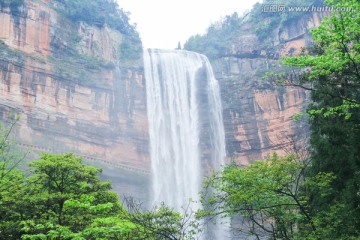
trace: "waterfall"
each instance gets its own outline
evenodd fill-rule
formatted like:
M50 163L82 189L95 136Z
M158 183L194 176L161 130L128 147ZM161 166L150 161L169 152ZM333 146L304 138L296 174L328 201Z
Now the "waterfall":
M151 161L152 165L152 203L157 204L163 202L177 211L181 211L189 203L189 199L198 202L203 178L206 168L210 167L216 170L224 163L225 153L225 137L223 125L221 102L218 83L214 76L211 66L207 58L203 55L189 51L148 49L144 51L144 59L149 127ZM191 207L195 209L200 207L199 202Z

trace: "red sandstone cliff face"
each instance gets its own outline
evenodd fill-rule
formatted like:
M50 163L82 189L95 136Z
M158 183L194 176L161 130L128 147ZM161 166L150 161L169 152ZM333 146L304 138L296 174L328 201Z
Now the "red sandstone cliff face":
M22 116L16 134L18 143L45 151L73 151L94 160L104 160L113 165L149 171L149 164L146 107L144 83L141 64L126 66L116 62L120 55L118 48L123 36L118 32L106 27L101 28L82 23L75 25L67 21L49 6L49 1L28 1L16 16L8 9L2 9L0 16L0 50L3 57L0 58L0 117L4 122L8 115L16 113ZM305 91L294 88L282 89L262 80L266 71L275 71L281 68L277 61L278 57L299 53L312 42L308 29L318 25L323 16L315 14L283 29L275 29L270 34L271 44L265 48L260 47L262 42L255 34L247 34L240 36L227 57L217 60L213 65L217 78L221 82L228 155L236 157L240 162L245 164L256 159L261 159L274 150L282 154L285 148L301 145L306 141L307 128L305 123L294 123L291 116L302 111L308 99ZM87 58L96 59L95 64L86 63ZM63 55L70 56L74 50L77 55L72 58L67 58ZM245 24L241 27L245 29L252 27ZM78 55L84 57L79 60Z
M301 88L286 88L273 85L262 78L266 72L280 72L284 70L278 59L285 56L301 54L302 49L311 45L311 36L309 29L318 26L324 16L318 12L312 15L305 17L284 27L273 29L273 32L269 32L269 38L265 40L270 42L265 48L258 36L248 33L240 36L237 41L232 47L232 52L227 54L229 56L217 60L213 64L216 76L221 85L223 99L224 117L228 156L233 157L243 165L258 159L262 159L273 152L282 155L289 151L300 148L305 146L308 130L306 122L293 120L293 115L304 111L309 98L308 94ZM245 23L242 27L245 33L251 26Z
M27 1L17 14L12 14L9 8L2 9L0 16L0 120L4 122L9 115L16 114L21 116L18 128L15 133L16 141L21 145L41 150L58 152L71 151L84 156L91 160L104 160L114 165L147 171L149 166L146 106L144 84L141 64L127 66L117 61L120 55L119 48L122 38L121 33L106 27L100 28L83 23L75 25L62 17L49 6L49 1ZM95 62L91 64L85 61L87 58ZM65 58L65 54L76 57Z
M51 21L50 16L55 14L52 10L43 4L37 4L29 2L26 9L18 13L14 17L9 8L3 8L0 17L0 39L5 42L6 45L14 49L30 54L38 53L47 55L51 52L50 43L51 40L50 35L50 31Z

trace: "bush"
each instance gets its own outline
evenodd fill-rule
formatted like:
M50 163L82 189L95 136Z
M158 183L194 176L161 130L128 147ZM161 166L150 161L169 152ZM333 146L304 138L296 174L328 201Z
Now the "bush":
M58 9L63 12L65 16L72 20L76 22L81 21L85 22L91 25L102 27L106 24L110 27L116 29L124 34L132 34L136 31L135 27L129 23L129 13L123 11L119 6L115 0L55 0L63 4L63 8Z

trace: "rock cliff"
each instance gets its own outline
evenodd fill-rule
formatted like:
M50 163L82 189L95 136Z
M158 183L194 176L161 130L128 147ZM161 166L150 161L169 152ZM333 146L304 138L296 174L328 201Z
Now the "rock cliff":
M125 43L127 49L137 49L126 34L106 24L92 24L85 21L75 21L66 16L62 10L62 1L43 0L39 1L26 0L24 4L14 9L1 4L0 23L0 77L0 120L5 122L12 113L22 116L14 135L19 145L41 151L61 152L72 151L92 161L102 161L111 165L146 173L150 169L148 149L148 133L145 90L141 57L131 58L129 52L121 51ZM273 24L264 31L254 31L254 21L244 21L237 28L238 33L219 57L212 59L212 64L217 78L220 82L222 92L228 157L234 156L243 164L263 158L274 150L281 153L295 147L303 146L307 135L307 125L303 122L294 122L291 116L302 111L308 100L307 93L301 89L280 87L262 78L267 71L282 71L283 67L278 61L281 57L301 53L302 49L311 45L311 35L308 30L318 25L325 14L312 13L281 24ZM265 23L272 22L271 17L263 19Z
M311 13L284 24L279 24L269 29L265 38L251 31L254 23L249 22L241 25L240 33L227 52L222 57L212 60L217 79L220 81L222 92L228 156L236 159L242 164L246 164L257 159L262 159L274 151L281 155L303 148L306 144L308 133L307 120L293 120L294 115L304 111L307 104L310 100L307 92L299 88L279 86L265 78L266 72L285 72L289 70L283 67L278 59L285 56L297 55L312 44L310 29L319 25L326 13Z
M91 161L101 161L124 169L147 172L149 168L146 104L142 64L141 58L128 59L121 49L128 36L124 33L105 24L101 26L90 24L84 21L73 22L60 11L62 2L45 0L38 1L26 0L24 4L14 9L1 5L0 20L0 120L6 122L9 116L15 114L21 117L14 135L18 145L40 151L60 152L73 151Z

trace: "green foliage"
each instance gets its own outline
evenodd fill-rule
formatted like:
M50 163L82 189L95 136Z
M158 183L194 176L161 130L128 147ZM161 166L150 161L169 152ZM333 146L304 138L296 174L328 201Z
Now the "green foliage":
M360 22L360 14L356 11L352 12L348 11L336 13L329 18L325 18L320 26L312 31L315 44L313 55L304 55L296 57L285 58L284 62L286 65L310 69L304 75L307 82L315 83L318 89L313 89L320 93L327 94L333 97L344 100L339 106L339 108L332 109L328 109L329 113L343 111L345 116L349 116L345 113L359 104L357 97L357 85L360 80L359 67L360 60L359 56L360 48L358 37L360 33L358 26ZM356 1L327 1L328 4L337 8L345 8L352 7L352 9L358 9L360 4ZM327 111L323 111L325 114Z
M16 116L14 121L12 121L8 127L3 126L0 122L0 191L7 187L7 181L11 181L11 177L9 176L18 166L22 161L24 159L24 155L21 155L14 147L14 142L10 139L10 135L18 119Z
M305 205L306 199L299 194L300 180L302 176L304 165L293 156L283 158L273 155L273 157L266 161L259 161L246 167L242 167L234 163L226 166L223 171L215 173L212 177L207 180L205 190L202 195L202 199L204 210L197 215L202 217L221 214L225 214L225 216L233 217L239 214L242 218L248 222L249 228L239 229L247 234L258 236L268 236L277 239L285 239L293 233L300 220L305 219L308 214ZM209 196L210 189L214 189Z
M319 27L312 31L315 47L309 52L297 57L285 58L284 63L290 66L305 69L297 80L288 82L288 84L298 85L310 90L313 103L309 105L307 112L310 117L311 138L310 142L313 150L311 155L312 165L308 176L313 176L321 172L332 173L337 177L331 184L333 192L326 196L311 196L311 208L321 211L327 216L331 215L334 219L331 237L335 239L348 239L355 236L360 236L360 232L358 228L360 224L360 196L358 195L360 183L360 115L359 111L360 103L360 76L359 72L360 66L360 33L359 26L360 22L359 1L329 0L325 2L335 8L345 8L355 10L349 11L337 12L324 19Z
M3 178L1 182L0 197L0 239L18 239L19 235L19 220L21 217L23 203L22 200L24 188L24 174L18 170L16 168L10 172Z
M288 11L287 9L290 7L300 7L317 6L321 6L323 2L322 0L303 0L305 1L293 0L286 1L280 0L265 0L261 3L262 4L258 3L254 5L250 14L250 20L257 35L260 41L266 41L272 35L271 33L278 28L284 28L291 24L296 23L300 19L310 15L312 12L300 11ZM285 11L274 12L266 11L266 6L283 6Z
M122 63L129 63L133 66L135 61L141 59L142 49L142 43L135 25L130 24L129 13L123 11L115 0L56 0L56 4L53 4L53 8L70 21L63 21L68 24L67 28L71 30L61 32L60 35L54 38L51 43L53 49L55 50L53 55L49 57L49 61L54 67L55 72L62 77L70 79L79 83L94 86L103 86L107 84L106 79L102 78L99 73L103 70L109 70L114 69L116 60L121 60ZM121 42L118 46L114 46L118 58L112 62L108 62L100 57L87 55L79 52L79 45L81 38L76 29L76 25L80 22L84 22L90 25L96 26L100 28L105 26L116 30L121 33ZM96 42L91 48L97 49ZM80 44L80 49L83 47ZM97 54L95 49L95 56Z
M27 179L30 194L25 197L36 206L35 212L32 213L32 219L38 224L52 223L53 225L66 226L72 231L77 232L82 230L93 221L95 217L110 216L119 212L121 208L115 193L108 192L111 188L111 184L107 182L101 182L98 175L102 170L91 166L82 165L82 159L76 157L71 153L58 155L46 154L42 154L41 159L30 164L32 176Z
M133 240L141 239L145 239L142 233L138 231L137 226L129 221L121 218L122 217L106 217L104 218L98 218L89 226L81 233L79 235L85 239L135 239Z
M13 165L7 165L3 164L0 194L0 239L76 239L80 240L91 239L172 239L192 239L196 224L192 223L191 230L187 230L189 225L188 215L184 216L163 205L151 211L144 211L137 205L128 203L130 209L126 210L120 203L116 193L110 192L111 184L107 182L101 182L99 176L101 169L82 164L82 159L77 157L72 153L61 154L57 155L43 153L40 160L29 163L31 176L25 177L23 173L14 169ZM3 134L8 136L8 129ZM4 170L5 166L11 167ZM1 156L5 156L3 151ZM5 163L10 162L6 159Z
M22 172L13 169L5 178L8 181L3 181L4 186L1 190L0 204L1 204L0 233L1 239L35 239L52 238L60 237L66 239L71 239L88 226L93 223L96 218L113 216L119 214L123 208L120 204L116 193L108 192L111 188L110 183L105 182L101 182L98 176L101 170L90 166L86 166L81 163L81 158L74 157L74 154L63 154L57 155L47 154L43 154L41 159L30 164L32 176L25 178Z
M352 239L353 235L346 233L340 235L337 231L345 225L343 219L338 217L346 207L340 203L333 204L331 208L326 210L313 209L311 202L313 197L326 198L333 194L332 184L336 179L333 173L319 173L311 177L306 176L309 162L300 159L295 155L280 158L275 154L269 159L251 164L244 167L233 163L228 165L221 171L214 173L206 182L202 196L203 210L198 212L198 217L205 218L218 215L231 217L235 227L237 219L241 219L241 227L236 230L247 236L251 235L260 239L307 239Z
M116 29L122 33L130 35L136 32L135 27L129 23L129 13L124 12L119 6L117 2L113 0L56 0L63 4L63 8L59 8L68 18L76 22L81 21L85 22L91 25L102 27L106 24L110 27Z
M124 36L120 48L120 60L126 63L130 61L130 62L141 59L142 55L142 44L140 39L138 35L131 35L127 36Z
M25 156L19 152L14 147L14 142L10 140L10 136L18 118L16 118L7 128L0 124L0 239L9 239L9 237L16 239L17 233L13 230L18 228L18 220L21 210L21 201L24 178L24 174L17 169L19 165L23 160Z
M294 0L289 1L277 0L266 0L261 3L256 3L253 7L250 13L240 17L236 12L213 24L211 24L204 35L195 35L190 37L184 45L184 49L201 53L206 55L211 59L215 59L233 54L233 46L241 35L252 34L256 34L261 44L260 48L269 47L270 39L277 28L286 26L295 22L304 17L304 14L309 15L312 13L308 12L290 12L286 11L282 12L269 12L263 11L265 5L282 5L286 7L293 6L307 6L321 4L323 0L308 0L304 1ZM241 27L246 25L245 24L251 27Z
M14 121L8 128L1 126L0 131L0 239L76 239L80 240L91 239L157 239L193 239L194 234L198 233L199 225L192 218L192 213L186 212L182 215L163 205L152 210L146 211L133 201L127 200L128 211L122 206L116 193L110 191L112 185L108 182L102 182L99 177L101 169L82 164L82 158L76 157L73 153L59 154L42 154L40 159L29 163L30 169L30 175L25 177L23 172L16 168L25 156L19 155L13 148L13 142L8 139L17 119L16 117Z
M290 24L294 23L305 16L311 14L311 12L301 11L288 11L289 7L296 7L300 8L302 7L319 6L323 5L323 0L306 0L302 1L296 0L290 0L286 1L280 0L265 0L260 3L254 5L250 14L251 22L254 23L255 31L262 40L267 38L269 33L270 32L276 29L276 27L285 27ZM283 6L285 11L280 11L272 12L266 9L266 6Z
M205 54L207 56L212 59L218 58L225 55L231 45L235 40L239 33L243 18L238 16L236 12L231 15L232 16L228 15L223 19L209 26L205 35L196 35L189 38L184 45L184 49L187 50L194 51Z
M142 239L167 240L194 239L200 231L200 224L193 217L193 213L190 207L191 202L185 210L183 214L176 212L164 204L155 207L151 210L143 211L140 204L138 204L131 199L127 199L126 204L129 209L128 211L124 213L123 218L135 224L136 228L132 229L132 236L143 236ZM138 239L136 238L128 238L131 239Z

